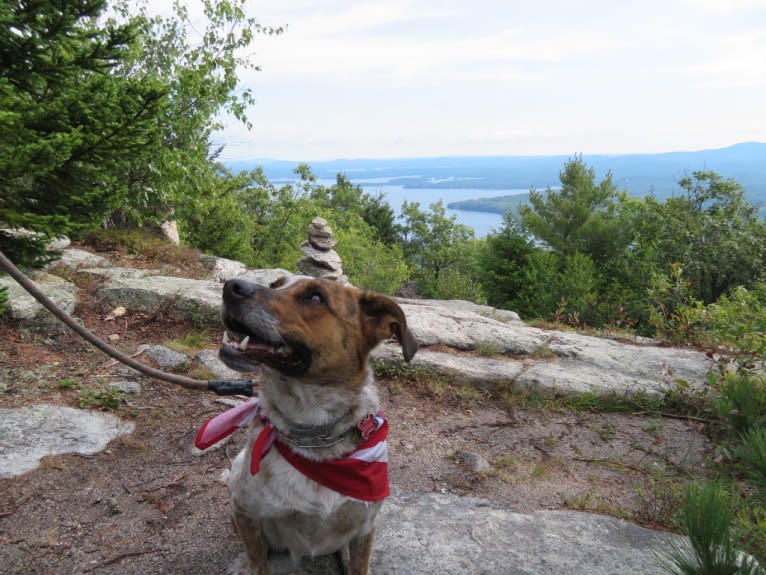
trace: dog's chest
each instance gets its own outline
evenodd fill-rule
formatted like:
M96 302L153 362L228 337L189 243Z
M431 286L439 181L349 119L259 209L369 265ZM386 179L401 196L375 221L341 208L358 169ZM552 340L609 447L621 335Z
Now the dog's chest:
M248 446L240 452L232 465L229 481L229 486L232 502L236 506L255 516L262 517L276 517L295 512L308 515L328 516L334 513L345 503L349 501L348 497L321 485L302 474L283 458L276 449L271 449L261 460L259 472L255 475L250 472L250 460L252 456L252 443L248 441Z

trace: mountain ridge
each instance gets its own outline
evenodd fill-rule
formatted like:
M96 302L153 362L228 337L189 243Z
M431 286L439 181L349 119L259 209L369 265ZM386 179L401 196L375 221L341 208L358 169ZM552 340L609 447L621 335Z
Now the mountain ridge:
M749 200L760 205L766 204L766 142L741 142L722 148L654 153L582 154L533 156L446 156L391 159L374 158L340 159L308 163L318 179L334 180L337 174L343 173L354 183L389 185L400 185L406 188L453 189L467 188L486 189L492 198L492 190L543 189L559 185L559 172L568 160L579 155L588 166L594 169L597 178L602 179L610 173L616 186L638 196L652 194L663 198L678 190L677 180L696 171L711 170L726 178L734 179L747 190ZM262 167L267 177L274 181L289 181L297 179L293 169L301 162L281 160L250 160L227 163L228 167L234 171ZM467 209L454 203L453 208Z

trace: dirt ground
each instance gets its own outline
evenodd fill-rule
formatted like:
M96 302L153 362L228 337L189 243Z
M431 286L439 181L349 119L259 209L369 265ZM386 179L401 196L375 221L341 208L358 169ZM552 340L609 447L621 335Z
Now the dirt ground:
M228 528L226 491L219 479L245 438L241 432L226 446L199 456L192 452L193 437L202 421L226 408L212 396L141 378L142 393L126 397L117 415L135 423L135 433L115 441L103 452L93 456L66 455L46 458L39 469L15 478L0 480L0 572L7 574L91 573L192 574L224 573L241 548ZM623 517L653 528L667 528L683 482L704 474L715 453L701 422L659 415L594 413L507 404L484 397L467 401L448 391L436 395L424 385L383 377L378 380L389 423L390 477L396 489L418 492L440 492L483 497L520 513L541 509L581 509ZM0 394L0 408L51 402L78 407L82 390L103 389L107 382L126 379L121 367L69 334L22 333L8 322L0 323L0 378L7 387ZM132 354L139 344L176 341L182 333L200 333L200 327L131 313L115 321L104 321L109 310L94 300L84 301L80 312L87 326L103 337L118 333L117 347ZM218 335L212 330L206 333L205 347L216 348Z

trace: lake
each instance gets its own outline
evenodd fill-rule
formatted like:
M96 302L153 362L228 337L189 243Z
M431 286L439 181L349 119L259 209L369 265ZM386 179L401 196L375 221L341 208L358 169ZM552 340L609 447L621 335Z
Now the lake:
M528 189L437 188L406 188L401 185L392 185L387 183L391 178L349 178L352 184L360 186L370 195L375 196L378 192L382 192L385 200L391 207L398 219L404 201L419 203L422 210L428 209L430 205L440 200L443 202L448 217L455 216L457 222L473 228L477 238L484 238L492 229L500 230L503 226L503 216L495 213L450 209L445 207L450 203L463 200L512 195L528 193ZM336 179L316 178L316 184L329 187L336 183ZM272 183L276 184L293 183L295 179L271 178Z
M368 193L375 196L378 191L383 192L385 201L389 204L398 218L402 204L406 200L410 202L419 202L421 209L427 209L431 204L441 200L445 206L452 202L463 200L528 193L529 189L479 189L471 188L449 189L415 188L406 188L400 185L390 185L375 179L352 179L352 183L360 186ZM446 208L447 216L456 216L456 222L472 227L478 238L484 237L493 229L501 229L503 225L503 216L499 214L483 212L460 210L454 210ZM333 185L335 180L322 180L318 181L323 185Z

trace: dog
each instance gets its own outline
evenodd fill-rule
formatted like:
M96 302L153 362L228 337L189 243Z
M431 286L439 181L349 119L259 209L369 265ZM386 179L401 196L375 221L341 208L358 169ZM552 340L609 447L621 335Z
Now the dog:
M230 368L245 372L262 371L261 387L257 401L251 400L247 445L233 461L229 478L232 523L244 547L252 574L269 575L268 552L289 551L293 559L339 553L345 575L364 575L368 573L378 512L388 492L386 421L380 409L378 394L368 356L381 341L398 338L406 362L418 351L418 343L408 328L404 313L392 299L376 293L357 290L326 279L294 276L278 280L268 288L238 279L226 281L223 291L222 318L229 338L218 355Z

